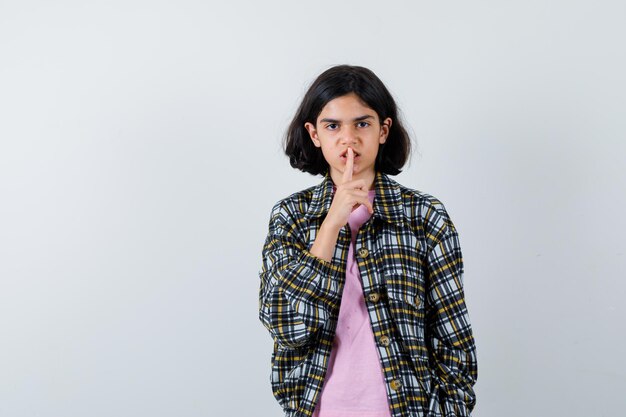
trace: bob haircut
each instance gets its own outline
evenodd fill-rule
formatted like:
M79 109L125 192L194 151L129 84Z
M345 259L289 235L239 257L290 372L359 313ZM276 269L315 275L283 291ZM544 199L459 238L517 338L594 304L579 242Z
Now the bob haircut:
M375 170L392 175L397 175L406 162L411 151L410 137L398 116L398 108L391 94L379 78L370 70L361 66L339 65L330 68L321 73L308 89L297 111L286 132L284 139L284 149L290 161L291 166L313 175L324 174L329 170L329 164L325 159L320 148L315 147L304 125L307 121L317 126L317 118L326 104L333 99L353 92L369 107L377 113L380 122L389 116L392 120L387 140L380 145L375 163Z

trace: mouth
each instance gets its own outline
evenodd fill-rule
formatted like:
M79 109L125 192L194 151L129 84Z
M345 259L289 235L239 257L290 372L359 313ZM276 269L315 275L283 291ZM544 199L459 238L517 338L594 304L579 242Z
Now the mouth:
M341 158L346 159L347 159L348 148L340 155ZM359 156L361 155L357 152L353 150L354 155L354 159L355 158Z

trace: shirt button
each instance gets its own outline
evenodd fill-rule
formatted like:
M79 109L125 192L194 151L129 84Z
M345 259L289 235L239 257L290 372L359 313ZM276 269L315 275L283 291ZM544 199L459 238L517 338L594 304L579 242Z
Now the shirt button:
M402 385L402 383L399 379L395 379L390 382L390 385L393 390L399 390Z
M368 256L369 252L367 249L362 247L358 251L360 257L362 258L366 258Z
M416 306L419 306L421 301L419 295L416 295L415 298L415 302Z
M371 292L370 294L369 292L368 298L371 302L375 302L379 301L380 297L380 294L376 292Z
M384 346L389 346L390 342L390 340L388 336L382 336L379 338L379 342Z

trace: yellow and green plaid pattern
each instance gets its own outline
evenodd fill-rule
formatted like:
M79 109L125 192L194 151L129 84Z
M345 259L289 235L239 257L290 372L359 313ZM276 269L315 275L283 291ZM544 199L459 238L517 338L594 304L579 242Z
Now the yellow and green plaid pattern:
M476 350L463 290L463 261L457 232L443 204L432 195L405 187L381 172L376 172L374 214L360 229L356 238L355 252L362 280L365 300L386 384L390 407L394 417L469 417L477 399L473 387L477 378ZM259 295L259 318L274 340L270 379L273 394L288 417L311 417L322 388L334 337L345 277L348 248L351 241L349 225L341 229L331 262L316 257L309 252L333 199L333 182L328 172L320 184L295 193L277 202L271 210L268 233L263 248ZM385 343L378 342L385 335Z

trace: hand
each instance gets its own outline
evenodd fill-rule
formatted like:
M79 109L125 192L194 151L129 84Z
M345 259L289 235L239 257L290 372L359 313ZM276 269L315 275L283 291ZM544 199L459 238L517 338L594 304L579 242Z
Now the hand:
M342 183L337 185L336 191L331 206L324 222L325 222L339 229L346 224L352 211L361 204L365 205L370 213L373 214L373 207L368 197L367 185L364 179L356 180L352 180L354 161L354 152L352 148L348 148L346 166L342 178Z

